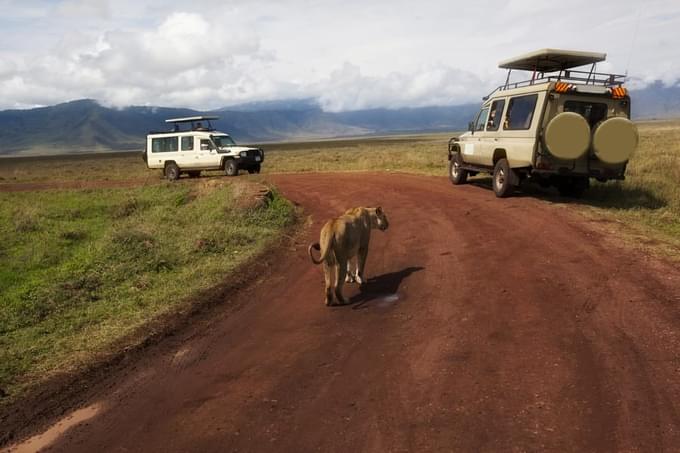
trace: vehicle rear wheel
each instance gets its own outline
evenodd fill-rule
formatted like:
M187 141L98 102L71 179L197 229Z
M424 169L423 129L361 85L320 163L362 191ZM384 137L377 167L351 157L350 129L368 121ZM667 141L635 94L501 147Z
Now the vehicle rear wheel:
M456 153L457 154L452 155L449 164L449 178L454 185L458 185L463 184L467 181L468 173L467 171L461 168L461 163L460 154Z
M190 178L196 178L200 177L201 172L199 171L189 171L188 174Z
M493 183L492 183L494 192L497 197L502 198L510 196L514 192L514 187L511 182L511 169L507 160L508 159L501 159L495 164L493 175Z
M171 181L177 180L179 178L180 172L179 167L173 162L171 162L166 165L164 174L167 179Z
M236 162L232 159L230 159L225 162L224 167L225 174L228 176L237 176L239 171L238 170L238 166Z

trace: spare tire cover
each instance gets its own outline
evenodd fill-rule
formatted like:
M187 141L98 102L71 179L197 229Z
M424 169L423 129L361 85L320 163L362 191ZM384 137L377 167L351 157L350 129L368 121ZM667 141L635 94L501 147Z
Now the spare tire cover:
M554 117L548 124L544 133L544 138L545 144L551 154L560 159L571 160L581 157L588 149L590 144L591 134L590 128L588 123L584 117L574 112L563 112Z
M629 119L622 117L614 117L606 120L598 125L595 130L593 136L593 147L596 155L601 161L611 164L618 164L626 162L631 156L638 144L639 138L636 126Z

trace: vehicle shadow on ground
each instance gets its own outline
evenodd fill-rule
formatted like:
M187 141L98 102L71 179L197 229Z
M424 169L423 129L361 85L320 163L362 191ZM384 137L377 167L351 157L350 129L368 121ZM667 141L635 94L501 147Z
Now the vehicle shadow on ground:
M525 181L512 197L532 197L555 203L572 203L601 208L628 209L637 209L641 208L654 210L666 207L667 201L655 195L652 191L641 188L623 186L620 181L612 181L605 183L591 181L591 187L579 198L561 196L555 188L544 188L534 183L530 183ZM469 181L471 185L492 190L492 177L481 177Z
M412 266L396 272L392 272L369 278L368 281L359 287L359 293L350 298L349 303L353 309L361 308L372 301L388 298L393 298L395 302L398 298L398 290L403 280L413 273L426 269L424 267L418 266Z

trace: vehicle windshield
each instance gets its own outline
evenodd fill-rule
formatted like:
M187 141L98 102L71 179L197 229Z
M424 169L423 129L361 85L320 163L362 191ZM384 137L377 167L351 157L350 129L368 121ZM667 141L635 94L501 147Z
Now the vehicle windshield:
M230 136L225 135L221 136L217 136L213 135L212 138L213 141L218 148L228 147L231 146L236 145L236 144Z

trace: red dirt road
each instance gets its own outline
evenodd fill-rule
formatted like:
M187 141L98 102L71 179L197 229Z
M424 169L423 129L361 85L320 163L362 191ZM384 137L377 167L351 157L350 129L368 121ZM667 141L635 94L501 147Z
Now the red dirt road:
M680 268L621 247L570 211L529 197L496 200L491 191L475 186L452 187L447 179L385 174L310 174L270 176L287 197L303 206L314 222L287 257L274 261L265 281L239 292L224 306L235 307L153 348L99 393L97 415L69 430L52 444L51 451L201 451L351 452L492 451L677 451L680 445ZM374 232L367 265L368 284L360 291L354 284L344 290L354 305L330 308L324 307L321 268L311 265L305 246L317 238L322 221L353 206L382 204L391 222L387 233Z

